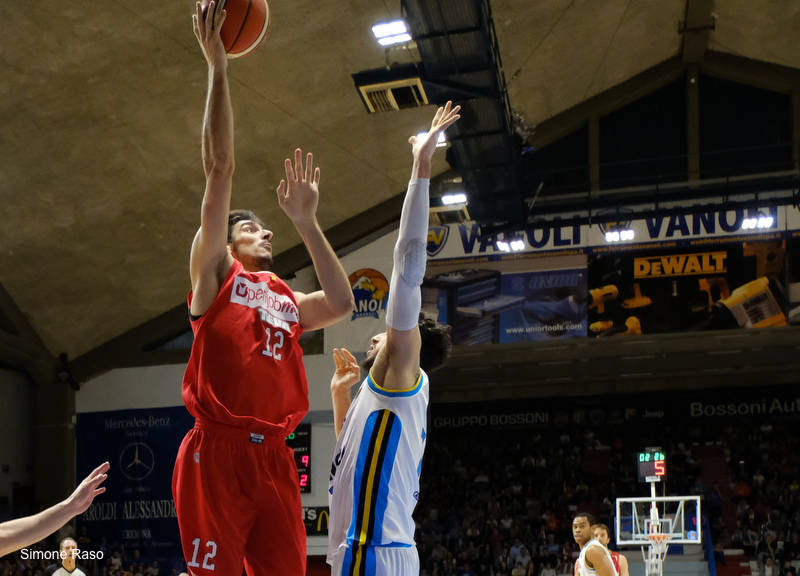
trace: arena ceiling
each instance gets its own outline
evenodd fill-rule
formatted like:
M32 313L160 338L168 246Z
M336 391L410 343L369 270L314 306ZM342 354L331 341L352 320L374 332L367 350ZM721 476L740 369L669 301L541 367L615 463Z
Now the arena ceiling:
M203 183L199 149L207 70L191 29L192 2L144 3L111 2L92 6L43 0L5 11L0 53L0 191L4 224L0 229L1 341L5 364L17 364L19 348L30 356L38 346L54 357L63 352L77 358L181 304L188 289L188 252L198 222ZM232 205L257 209L273 228L284 269L290 269L300 239L275 204L274 189L281 177L282 160L297 146L313 151L322 170L321 225L327 229L349 223L351 237L369 229L357 216L391 201L404 191L409 165L406 138L427 126L431 107L368 115L350 74L386 65L387 55L371 37L372 24L401 16L400 0L296 0L289 2L272 0L272 27L267 42L254 54L229 65L236 124L237 164ZM703 0L492 0L491 5L511 106L531 127L543 126L577 106L672 58L701 58L707 50L800 70L800 5L795 1ZM685 19L696 26L689 39L678 28ZM434 169L440 174L448 168L441 154ZM388 58L414 59L395 51Z

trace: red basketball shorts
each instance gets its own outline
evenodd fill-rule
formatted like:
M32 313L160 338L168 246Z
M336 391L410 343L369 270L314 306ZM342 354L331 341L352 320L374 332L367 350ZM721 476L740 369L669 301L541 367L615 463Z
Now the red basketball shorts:
M297 473L291 448L287 447L283 437L271 437L212 423L198 422L182 441L175 464L172 485L187 571L194 576L241 576L244 565L248 576L304 576L306 568L306 540Z

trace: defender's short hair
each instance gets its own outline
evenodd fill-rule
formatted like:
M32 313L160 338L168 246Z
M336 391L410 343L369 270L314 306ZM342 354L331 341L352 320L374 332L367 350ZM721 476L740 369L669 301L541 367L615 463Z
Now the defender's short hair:
M419 327L421 339L420 362L420 367L426 372L430 372L441 366L448 358L452 349L451 328L449 325L441 324L431 318L427 318L420 314Z
M420 368L427 373L434 370L443 364L448 358L452 348L451 329L449 325L441 324L430 318L426 317L420 312L418 326L421 338L420 361ZM367 372L372 369L376 356L365 360L361 364L361 368Z

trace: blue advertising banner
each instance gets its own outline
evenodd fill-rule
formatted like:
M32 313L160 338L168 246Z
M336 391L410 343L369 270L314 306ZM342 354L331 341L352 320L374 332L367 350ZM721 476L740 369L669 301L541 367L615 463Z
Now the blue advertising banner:
M587 291L587 278L586 269L502 274L500 294L508 296L521 297L520 304L499 314L499 342L535 341L586 336L587 330L587 308L585 295Z
M107 460L112 464L105 485L107 489L78 520L78 533L87 535L95 549L104 548L106 559L118 551L122 564L127 568L129 564L151 566L156 561L163 574L183 564L178 525L171 488L173 467L180 443L195 421L183 406L176 407L89 413L78 413L77 418L77 478L83 478L97 465Z
M436 274L425 279L422 290L423 307L427 314L433 312L439 322L450 324L453 344L460 345L544 340L558 338L585 337L587 332L587 273L586 268L505 273L495 269L467 267Z

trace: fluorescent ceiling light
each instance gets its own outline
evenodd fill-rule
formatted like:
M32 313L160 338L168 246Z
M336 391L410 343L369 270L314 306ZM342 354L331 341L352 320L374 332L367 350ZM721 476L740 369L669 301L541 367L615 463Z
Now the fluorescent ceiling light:
M444 147L448 144L446 138L444 131L439 133L437 138L436 145L437 148ZM422 138L429 133L426 131L422 131L417 133L417 138Z
M510 246L511 250L514 251L520 251L524 250L525 246L525 242L522 239L519 239L511 241Z
M635 234L634 230L630 229L624 229L620 230L616 230L608 231L605 234L605 240L610 243L624 241L629 241L635 239Z
M764 216L759 214L757 217L745 218L742 222L741 229L743 230L766 229L772 227L774 222L774 218L770 216Z
M467 200L465 193L456 193L454 194L447 194L442 196L441 199L443 205L465 204Z
M406 23L401 19L377 24L372 27L372 31L376 39L379 39L404 33L407 33L407 28Z
M498 240L496 243L496 246L500 251L505 252L510 252L511 250L509 244L506 242Z
M763 216L758 218L757 224L757 228L761 229L766 228L770 228L773 223L773 219L771 216L763 217Z
M406 43L411 41L411 36L406 33L401 34L378 39L378 43L382 46L385 47L399 44Z
M407 42L411 41L411 37L408 33L406 24L402 19L393 21L377 24L372 27L373 34L381 46L388 46Z

